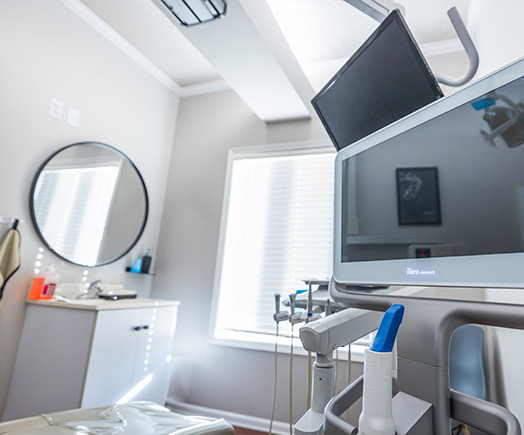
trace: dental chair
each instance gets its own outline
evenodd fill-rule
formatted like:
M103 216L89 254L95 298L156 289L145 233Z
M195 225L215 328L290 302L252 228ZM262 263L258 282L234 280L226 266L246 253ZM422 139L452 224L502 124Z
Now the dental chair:
M482 328L474 325L463 325L455 330L450 343L450 385L453 390L458 391L483 400L487 400L487 382L486 369L484 359L484 332Z
M463 325L455 330L452 337L450 345L450 387L454 390L483 400L487 400L487 378L486 367L484 359L484 330L478 326L474 325ZM464 424L460 424L453 429L452 433L470 432Z
M0 434L25 435L45 435L49 434L72 435L84 434L99 435L234 435L234 428L223 419L218 419L196 416L189 416L176 413L152 402L131 402L126 404L84 409L65 411L0 423Z

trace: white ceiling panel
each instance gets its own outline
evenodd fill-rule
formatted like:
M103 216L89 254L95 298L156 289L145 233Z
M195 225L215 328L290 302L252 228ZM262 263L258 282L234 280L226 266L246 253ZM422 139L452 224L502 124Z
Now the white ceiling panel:
M408 25L419 45L452 39L457 37L446 12L451 8L456 6L464 22L467 23L470 0L394 0L398 3L403 5L406 11L405 18Z
M342 58L349 58L380 24L343 0L266 0L299 62L303 65L329 61ZM469 4L470 0L396 0L396 2L404 6L406 11L405 17L408 25L418 43L423 44L456 38L456 35L450 23L446 11L456 5L462 17L466 23Z
M376 21L342 0L268 0L269 5L289 44L300 64L305 65L342 58L349 58L375 29L379 26Z
M179 95L190 95L224 89L229 84L262 120L271 121L308 117L308 103L312 95L322 87L380 24L343 0L228 0L228 11L223 19L187 28L169 20L153 0L81 0L92 10L170 77L183 87ZM455 5L467 23L470 0L394 0L405 8L407 23L423 51L441 54L451 47L456 51L457 44L452 43L456 36L445 11Z
M371 34L378 27L379 23L343 0L267 0L269 5L291 48L314 89L319 91L337 71L353 54ZM451 47L454 52L459 45L448 43L457 37L447 15L447 11L455 5L466 23L470 0L394 0L404 7L406 21L415 38L424 51L426 45L430 50L443 52ZM445 42L439 51L439 45Z

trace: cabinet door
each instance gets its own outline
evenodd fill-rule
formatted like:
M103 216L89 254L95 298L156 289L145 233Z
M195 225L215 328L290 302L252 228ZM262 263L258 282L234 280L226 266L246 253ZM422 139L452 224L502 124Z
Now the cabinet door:
M94 407L112 404L116 403L130 391L132 386L137 344L142 331L133 329L142 325L142 319L143 309L127 309L123 310L116 310L98 311L97 316L84 388L82 403L82 407Z
M167 397L169 382L170 365L177 311L177 306L144 309L142 315L142 325L148 327L139 333L133 379L133 386L141 386L130 400L148 400L164 405Z
M98 313L84 389L82 407L95 407L133 400L146 400L164 404L166 399L169 377L169 365L176 319L177 306L164 307L100 311Z

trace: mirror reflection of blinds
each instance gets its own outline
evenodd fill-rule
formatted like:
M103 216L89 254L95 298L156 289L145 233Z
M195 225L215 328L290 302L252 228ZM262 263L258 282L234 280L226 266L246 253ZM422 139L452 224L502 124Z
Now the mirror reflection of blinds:
M230 337L236 333L239 339L245 333L274 335L275 325L272 317L275 309L274 294L280 293L283 299L296 290L308 288L302 281L313 277L320 278L330 277L332 272L332 255L334 167L335 153L235 160L232 166L231 183L221 275L215 337ZM288 321L280 325L280 334L289 335L291 331Z
M37 222L41 231L45 238L58 254L77 263L87 265L95 265L100 251L119 172L119 166L105 166L101 167L43 170L36 186L34 198Z

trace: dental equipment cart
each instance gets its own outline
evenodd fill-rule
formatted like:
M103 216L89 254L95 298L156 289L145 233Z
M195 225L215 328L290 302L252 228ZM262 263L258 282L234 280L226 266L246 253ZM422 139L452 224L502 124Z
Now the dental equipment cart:
M524 329L524 306L520 305L451 300L422 297L391 296L384 290L369 292L347 291L346 285L338 283L332 278L330 285L331 296L337 301L346 303L352 307L377 311L384 311L394 304L403 304L406 309L402 330L397 339L397 377L394 385L393 412L397 435L449 435L451 431L451 418L492 435L521 435L521 429L518 421L511 412L501 406L449 389L449 343L454 330L460 326L469 323L518 329ZM325 408L324 431L326 435L357 434L357 429L339 416L363 395L363 377L359 376L331 400Z

